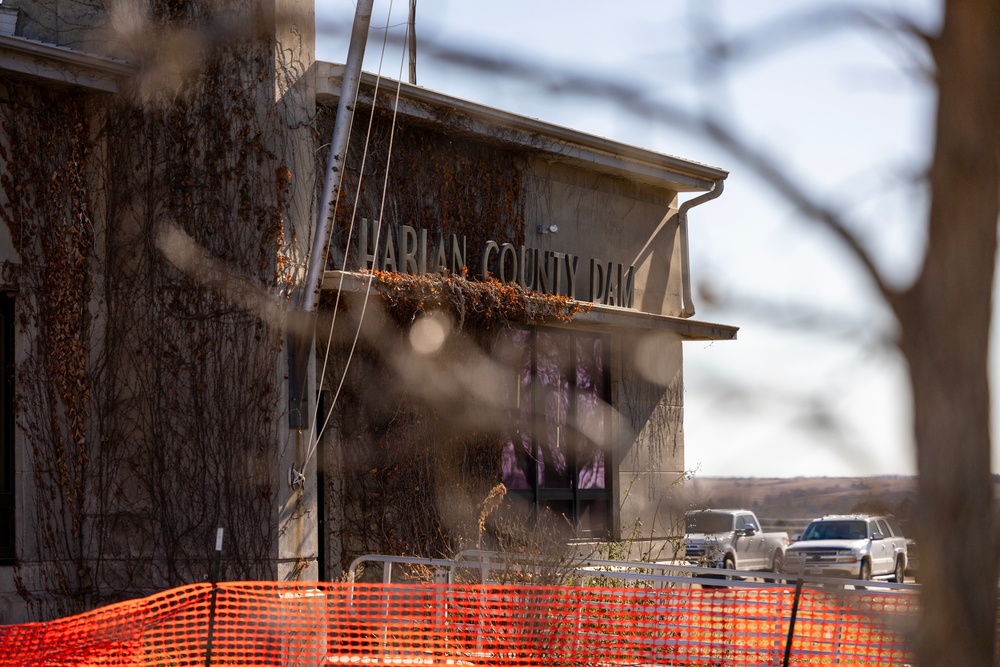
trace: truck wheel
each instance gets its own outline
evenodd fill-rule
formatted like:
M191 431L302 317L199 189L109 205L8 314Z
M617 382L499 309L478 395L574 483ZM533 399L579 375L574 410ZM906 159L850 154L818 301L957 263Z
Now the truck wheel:
M776 549L773 555L772 560L772 569L771 567L773 573L783 573L783 555L780 550L781 549Z
M867 559L862 561L859 574L859 580L864 581L870 580L871 576L871 563ZM855 585L856 590L866 590L865 585Z
M697 574L696 577L705 579L724 580L732 578L721 571L735 569L734 563L731 556L726 556L720 566L713 569L720 574L710 573L712 574ZM701 589L712 589L725 588L725 586L720 584L713 584L701 583Z
M905 583L905 568L903 560L901 557L897 557L893 576L892 581L896 583Z
M723 569L730 570L735 570L736 568L734 559L731 555L727 555L724 559L723 564ZM733 577L729 576L725 576L724 579L733 579Z

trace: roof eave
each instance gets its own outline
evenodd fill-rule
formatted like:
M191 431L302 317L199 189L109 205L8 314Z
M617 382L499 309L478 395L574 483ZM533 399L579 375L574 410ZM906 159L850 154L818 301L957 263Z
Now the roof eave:
M0 69L59 83L105 92L118 92L121 80L135 73L135 67L127 62L32 40L26 38L0 34Z
M371 91L378 84L382 90L394 95L397 85L400 91L398 113L454 127L509 144L547 154L553 159L586 164L591 168L682 191L710 191L716 181L727 178L728 172L722 169L644 149L450 96L418 86L377 77L369 73L362 73L362 93L358 99L363 103L371 105ZM344 65L317 61L317 98L339 95Z

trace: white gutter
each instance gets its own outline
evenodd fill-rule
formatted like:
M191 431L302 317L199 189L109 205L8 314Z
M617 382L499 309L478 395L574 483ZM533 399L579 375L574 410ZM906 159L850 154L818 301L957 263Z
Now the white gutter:
M681 247L682 293L682 304L681 317L689 318L695 315L695 308L693 303L690 270L690 257L688 233L688 212L691 208L716 198L722 194L724 187L724 179L720 178L713 185L712 189L708 192L683 203L678 210L680 243Z

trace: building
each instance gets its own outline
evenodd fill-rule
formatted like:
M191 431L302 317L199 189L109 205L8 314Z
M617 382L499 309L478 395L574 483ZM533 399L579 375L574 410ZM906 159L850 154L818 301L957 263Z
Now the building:
M579 303L583 311L536 326L484 316L450 314L450 328L460 316L469 330L485 324L488 339L501 350L476 361L500 374L486 399L450 391L467 382L460 371L446 378L440 401L475 413L475 424L459 426L458 440L468 445L468 432L492 423L497 441L484 456L499 456L499 473L474 489L456 489L454 506L473 514L454 521L475 526L480 504L495 483L504 483L508 499L535 512L545 507L568 520L571 536L584 542L610 537L631 538L633 550L660 549L658 542L677 533L665 496L683 474L682 341L734 338L736 329L685 318L691 308L683 233L679 229L678 200L687 193L718 193L725 171L626 146L410 86L383 83L371 144L379 148L365 154L361 135L351 147L344 192L355 190L361 156L366 155L365 183L383 183L391 117L396 119L388 189L384 201L380 187L365 192L350 214L354 223L345 276L332 271L323 284L330 289L365 289L358 268L388 273L387 292L416 289L416 300L432 301L416 277L428 274L467 275L469 283L480 284L487 277ZM378 459L379 445L348 434L328 432L326 469L346 470L361 450L359 468L367 473L391 465L400 452ZM418 451L442 446L439 424L424 429L416 418L384 432L383 440L419 442ZM321 114L339 90L341 67L317 64L317 91ZM362 486L370 493L401 494L394 503L402 509L421 484L377 484L368 478ZM363 526L337 514L327 522L330 535L364 533ZM341 256L351 224L346 211L338 221L334 255ZM335 562L338 553L357 553L350 541L333 538L329 548ZM325 496L348 495L338 508L361 507L349 489L333 488ZM362 101L370 104L375 78L364 78ZM398 545L412 548L409 539L386 528ZM417 370L417 385L426 386L427 370ZM420 321L415 311L405 310L403 321ZM369 549L395 545L361 542ZM320 384L337 387L336 377ZM448 478L468 476L453 470ZM423 358L409 361L420 369ZM392 512L389 525L400 525Z
M222 576L231 579L337 578L353 554L372 549L433 556L464 548L542 548L568 544L580 553L615 539L633 553L662 549L674 532L669 496L684 475L682 341L735 338L736 328L694 320L686 248L686 211L720 194L727 172L527 119L413 86L363 77L357 115L371 124L352 135L316 325L294 309L303 284L342 67L314 61L312 4L288 0L259 11L252 2L219 9L202 3L150 3L148 15L104 15L85 2L7 2L2 9L13 34L0 34L1 146L4 392L0 548L1 621L49 617L209 576L217 526L225 527ZM316 345L303 352L293 343L314 333Z

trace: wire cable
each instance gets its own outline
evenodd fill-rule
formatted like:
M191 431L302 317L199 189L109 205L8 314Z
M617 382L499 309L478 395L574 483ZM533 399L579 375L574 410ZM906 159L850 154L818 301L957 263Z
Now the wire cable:
M367 159L376 108L376 101L381 78L393 3L390 3L375 89L373 97L355 199L345 247L343 267L339 279L333 314L329 328L323 362L317 383L317 391L321 391L329 361L335 323L347 267L347 259L357 215L357 203L359 199L365 164ZM315 406L308 439L309 447L302 465L305 467L315 454L319 443L318 434L326 429L342 391L356 349L371 293L375 272L371 272L367 278L362 307L350 349L337 388L324 416L322 426L317 429L319 402ZM379 205L373 256L378 257L381 232L383 224L385 205L401 90L403 66L405 59L405 50L402 50L393 107L393 111L384 177ZM404 38L408 37L409 27L407 22Z

